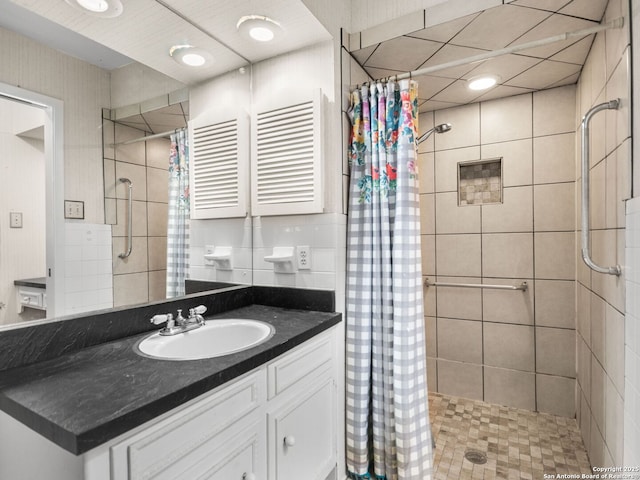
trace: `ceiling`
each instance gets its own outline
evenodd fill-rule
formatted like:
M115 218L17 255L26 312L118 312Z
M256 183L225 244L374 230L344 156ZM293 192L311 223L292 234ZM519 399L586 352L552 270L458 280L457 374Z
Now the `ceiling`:
M473 56L487 52L597 25L602 19L608 0L513 0L503 5L404 35L351 52L356 59L374 80ZM576 83L595 36L590 35L498 57L480 62L446 69L427 75L413 76L419 83L420 111L424 112L549 88ZM498 85L484 92L472 91L467 88L467 80L482 74L498 75L501 79Z
M159 134L186 127L189 113L188 102L177 103L166 107L117 120L117 123L125 125L142 130L151 134Z
M74 41L89 49L102 47L102 56L114 54L114 60L101 62L96 58L90 62L108 69L117 67L134 60L188 85L193 85L240 67L332 38L300 0L163 0L125 0L123 14L115 18L102 18L89 15L61 0L0 0L0 25L87 60L90 51L73 53ZM236 28L237 21L244 15L265 15L279 22L283 31L273 42L259 43L242 36ZM171 46L189 44L202 49L212 55L214 61L202 67L188 67L177 63L168 55ZM70 39L61 47L57 46L62 37Z

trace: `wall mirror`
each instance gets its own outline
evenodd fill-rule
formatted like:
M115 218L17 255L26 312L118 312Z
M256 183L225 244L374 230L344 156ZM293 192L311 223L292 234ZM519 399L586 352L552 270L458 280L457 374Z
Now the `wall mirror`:
M164 149L169 140L159 139L127 145L122 156L110 151L110 143L117 143L115 130L129 130L129 140L136 129L142 136L177 128L172 124L167 128L157 119L175 114L178 104L184 121L187 117L188 102L181 101L155 108L146 101L183 87L188 91L191 87L223 74L284 53L329 39L329 33L299 0L288 0L269 5L263 10L289 25L283 41L259 47L249 40L239 37L235 25L242 12L251 7L249 0L238 2L232 6L225 4L225 14L220 16L218 8L205 9L214 13L203 18L201 4L186 5L179 2L129 2L121 20L109 21L118 28L103 29L104 20L91 17L63 2L2 0L0 4L0 35L11 63L0 78L7 85L18 85L30 92L51 91L51 98L62 98L64 134L55 146L63 149L58 158L65 167L64 175L54 182L57 200L46 204L63 205L64 200L72 200L72 208L83 208L84 218L65 219L61 208L53 215L46 215L59 240L57 256L71 249L64 235L64 226L94 224L114 227L112 258L116 258L127 232L122 231L118 217L124 217L125 186L118 181L125 173L136 177L136 185L145 185L133 195L144 193L144 197L134 198L133 241L141 246L133 251L141 254L124 267L113 264L113 290L127 291L129 284L117 278L133 281L145 279L145 297L120 297L114 307L147 302L162 297L162 266L163 235L158 234L166 222L161 194L157 187L162 169L142 164L141 158L127 158L127 151L142 152L145 158L149 150ZM215 54L216 62L203 69L186 68L169 55L164 44L187 37ZM1 299L0 328L16 325L20 326L40 316L17 316L15 302ZM133 106L137 100L145 103L143 110L112 119L109 112L108 127L113 128L114 136L104 139L103 109ZM53 287L47 284L47 294L53 302L71 293L69 279L61 278L53 295ZM36 271L11 273L10 277L46 277L46 268L39 267L40 275ZM250 98L251 69L247 68L246 98ZM136 13L144 9L145 25L138 24ZM86 70L95 71L90 63L102 69L88 80ZM75 86L65 75L76 76L84 81ZM1 211L3 232L10 212ZM124 65L130 70L126 76L115 71ZM92 238L93 233L86 229L77 235ZM242 225L251 232L251 217ZM74 63L76 58L86 60L86 66ZM24 224L32 218L22 211ZM60 63L50 71L47 62ZM247 283L244 277L229 283ZM196 255L202 262L204 250ZM223 274L216 278L227 284ZM251 244L242 246L251 251ZM9 52L19 52L14 58ZM60 271L60 261L55 270Z

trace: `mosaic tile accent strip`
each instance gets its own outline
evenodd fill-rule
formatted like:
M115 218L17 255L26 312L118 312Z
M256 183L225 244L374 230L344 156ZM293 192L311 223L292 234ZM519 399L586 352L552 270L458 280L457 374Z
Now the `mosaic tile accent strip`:
M498 203L502 202L502 163L500 158L493 160L458 164L458 183L459 205L476 205Z
M592 474L590 463L575 420L568 418L497 405L429 392L429 405L432 430L437 445L434 454L435 480L465 479L478 480L536 480L544 478L544 474L552 474L557 478L559 474L576 475L580 476ZM486 464L474 464L465 458L465 452L471 449L487 453Z

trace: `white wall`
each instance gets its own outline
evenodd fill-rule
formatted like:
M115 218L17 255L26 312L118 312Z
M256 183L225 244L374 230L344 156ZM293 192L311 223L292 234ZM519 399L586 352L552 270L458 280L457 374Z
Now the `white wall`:
M64 104L64 146L65 198L84 201L85 221L95 223L104 223L103 183L102 174L102 108L110 107L109 90L109 72L64 54L11 31L0 28L0 81L62 100Z

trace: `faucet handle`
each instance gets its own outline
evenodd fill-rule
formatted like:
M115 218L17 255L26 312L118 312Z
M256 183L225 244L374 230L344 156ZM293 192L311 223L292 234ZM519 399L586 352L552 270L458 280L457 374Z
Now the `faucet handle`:
M150 323L157 325L161 324L168 321L171 316L171 314L159 314L157 315L156 315L150 319Z
M200 315L204 314L207 310L207 307L203 305L200 305L192 309L194 313Z

